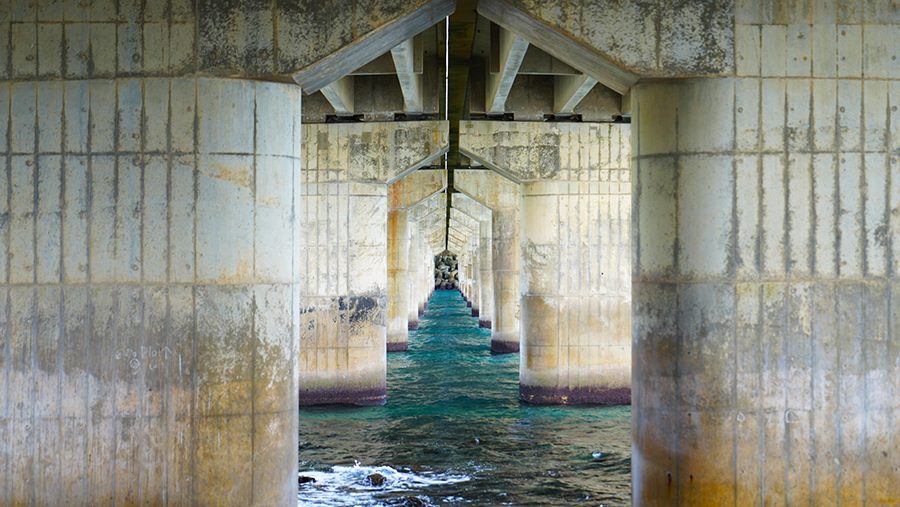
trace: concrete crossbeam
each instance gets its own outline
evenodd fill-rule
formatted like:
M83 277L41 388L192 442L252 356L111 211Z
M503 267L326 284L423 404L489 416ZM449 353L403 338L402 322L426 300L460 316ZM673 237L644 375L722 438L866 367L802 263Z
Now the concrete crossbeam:
M354 111L354 80L353 76L345 76L323 87L321 91L337 113L342 114L352 114Z
M498 73L489 73L485 87L486 95L486 111L493 113L502 113L505 109L506 101L528 47L528 43L525 39L514 33L500 28L496 43L496 57L499 63Z
M391 53L395 66L398 78L404 98L405 108L405 112L417 113L423 111L422 81L420 73L416 73L415 62L417 57L414 39L410 38L391 49ZM421 45L417 48L421 52Z
M556 76L554 88L554 111L558 113L572 113L575 108L597 83L596 79L585 74L573 76Z
M305 93L312 93L349 74L354 70L375 59L405 41L429 28L451 14L455 8L455 0L434 0L423 4L417 8L370 31L334 52L310 64L293 74L293 78L303 88Z

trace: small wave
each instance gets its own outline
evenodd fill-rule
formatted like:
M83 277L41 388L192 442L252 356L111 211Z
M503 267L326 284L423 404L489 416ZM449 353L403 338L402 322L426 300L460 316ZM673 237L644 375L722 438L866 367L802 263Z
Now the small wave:
M332 466L329 471L301 471L300 476L312 478L316 482L309 482L299 485L298 505L304 507L370 506L397 505L397 501L404 496L416 496L427 504L432 505L428 497L416 495L417 491L425 488L468 481L470 477L463 475L405 471L400 471L388 466L365 466L357 463L353 466ZM378 473L384 477L384 484L380 486L372 486L367 479L370 475Z

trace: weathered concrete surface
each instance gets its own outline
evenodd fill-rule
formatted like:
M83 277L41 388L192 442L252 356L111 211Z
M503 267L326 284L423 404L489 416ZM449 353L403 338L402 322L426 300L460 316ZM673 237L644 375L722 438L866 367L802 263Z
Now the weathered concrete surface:
M168 76L201 73L207 75L249 77L291 82L293 74L338 53L351 65L367 51L377 51L372 42L387 44L375 57L417 32L404 36L405 31L426 28L452 11L454 2L446 0L382 0L367 2L344 0L317 2L234 0L165 0L140 2L112 1L6 0L0 7L0 79L63 78L67 79L108 78L116 76Z
M386 348L386 327L388 183L395 181L443 154L446 149L448 131L446 121L305 125L302 150L305 163L302 172L304 209L301 218L300 262L303 267L301 280L300 383L300 404L379 404L385 402Z
M629 402L631 321L630 244L631 191L630 174L630 126L608 124L493 122L463 122L460 127L460 150L475 160L522 183L522 364L519 389L523 400L532 403L593 403L620 404Z
M386 348L387 352L398 352L408 350L408 327L407 316L409 293L408 271L409 261L409 228L406 208L389 211L387 225L387 252L388 260L387 283L387 329Z
M491 210L464 194L456 193L453 197L452 204L453 208L466 215L477 222L478 228L477 252L476 256L478 264L475 268L477 272L477 300L478 314L473 316L479 317L479 327L490 329L494 312L494 297L493 292L494 286L492 268L492 255L491 226L492 221Z
M172 0L147 2L19 0L0 2L0 196L0 327L0 504L155 504L282 505L296 502L296 423L299 291L299 209L300 90L294 85L269 85L261 80L289 82L294 71L348 45L358 45L368 34L434 2L377 2L336 8L312 3ZM205 75L253 78L246 82L196 77Z
M446 188L446 171L441 170L418 170L390 185L388 189L388 241L387 316L387 352L405 351L408 347L410 284L409 275L411 263L422 261L417 257L420 249L411 247L411 232L409 214L409 209L428 198Z
M634 394L633 492L635 505L895 505L899 503L900 330L896 320L900 198L897 173L897 104L900 100L897 59L898 8L888 2L740 2L735 25L737 78L642 84L634 90L635 143Z
M477 309L477 301L473 301L473 295L478 283L473 273L472 267L477 261L479 229L478 221L472 219L458 210L451 208L448 232L450 236L449 247L450 252L458 252L458 287L469 308Z
M454 170L454 185L456 189L492 210L492 257L494 308L491 349L495 353L510 353L519 351L520 336L519 325L520 284L519 276L520 252L519 244L520 228L521 190L517 184L492 170Z
M417 222L407 214L407 223L409 231L409 246L408 257L409 261L407 282L408 280L407 294L408 292L406 314L407 330L409 331L418 329L418 322L419 286L424 268L416 265L422 258L423 239Z
M300 90L292 85L208 78L138 78L109 80L14 82L0 85L0 309L0 505L125 505L148 504L284 505L296 501L298 233Z
M416 245L411 249L410 258L410 301L408 323L408 329L418 329L418 318L424 311L434 287L433 271L434 267L434 255L443 251L445 215L446 211L446 192L441 192L431 196L412 207L408 212L409 224L417 232L411 235L411 244Z
M294 75L295 81L310 92L314 92L382 55L394 49L403 42L434 26L452 13L456 4L455 0L402 1L394 0L380 0L372 2L360 3L350 1L322 4L315 2L284 2L283 6L298 18L287 16L292 28L296 29L290 42L295 54L303 54L306 61ZM319 18L310 23L309 12L315 12ZM341 16L352 16L345 25Z
M491 272L491 253L490 244L491 214L490 210L464 194L456 192L453 196L451 214L451 220L462 225L467 230L468 242L464 256L466 262L466 269L462 277L466 291L466 296L471 303L472 316L479 317L479 323L481 327L489 328L493 313L493 278Z
M641 77L681 77L731 74L734 68L734 0L688 0L677 2L666 0L633 1L589 0L574 2L547 2L540 0L483 0L479 5L479 13L521 36L556 57L591 75L619 93L624 93L630 85L624 70Z

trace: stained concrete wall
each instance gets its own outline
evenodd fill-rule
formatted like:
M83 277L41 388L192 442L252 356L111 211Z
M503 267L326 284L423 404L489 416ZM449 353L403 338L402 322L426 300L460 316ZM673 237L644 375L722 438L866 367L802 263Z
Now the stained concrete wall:
M635 121L634 408L633 481L634 505L708 504L725 505L888 505L900 502L897 489L900 451L897 427L900 405L900 337L896 317L900 189L897 175L899 68L897 64L898 10L888 2L738 2L736 6L736 78L641 84L633 92Z
M387 305L387 352L405 351L408 347L409 311L410 303L410 275L412 263L421 263L420 249L412 246L413 228L418 229L410 226L409 209L446 188L446 170L418 170L402 178L388 187L388 205L389 209L387 233L388 251ZM413 321L418 322L417 316Z
M495 21L512 29L533 28L520 33L531 41L554 54L554 47L544 44L541 26L563 35L577 51L593 51L621 68L631 71L643 77L676 77L724 74L730 73L734 63L734 0L686 0L675 2L664 0L631 1L587 0L572 2L548 2L540 0L485 0L488 6L479 5L479 12L486 13ZM532 20L523 23L518 20L523 18ZM750 3L759 3L755 0L746 0Z
M491 170L454 170L454 185L457 190L465 194L492 210L492 245L491 257L494 303L491 346L492 353L510 353L519 351L520 287L519 271L520 261L520 225L521 191L519 185Z
M388 185L446 152L448 131L446 121L305 125L302 150L304 159L302 175L304 208L301 217L300 262L301 266L300 405L340 403L359 404L381 404L386 400L386 326Z
M630 179L630 127L622 124L463 122L460 128L460 149L474 159L522 183L522 366L520 374L520 389L523 400L534 403L629 403L631 314L630 253L631 184Z
M300 93L296 86L209 78L83 80L0 83L0 380L0 503L8 505L188 504L269 505L296 501L296 376L298 271L296 206L299 190Z
M106 0L82 1L39 0L35 1L6 0L0 6L0 33L12 35L0 38L0 79L27 79L58 77L69 79L106 78L117 76L166 76L202 73L208 75L256 77L291 82L291 74L359 41L366 37L437 2L426 0L407 1L383 0L361 3L345 0L327 2L261 2L249 0L158 0L142 2Z

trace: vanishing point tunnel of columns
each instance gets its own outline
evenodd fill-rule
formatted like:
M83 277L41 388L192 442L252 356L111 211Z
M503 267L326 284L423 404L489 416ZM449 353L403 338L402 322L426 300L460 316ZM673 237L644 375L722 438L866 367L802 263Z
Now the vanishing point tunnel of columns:
M0 504L50 505L169 504L288 505L297 503L297 407L304 404L385 404L387 353L404 350L435 285L434 257L448 249L456 255L457 282L497 353L520 353L520 398L527 403L632 403L632 492L634 505L897 505L900 470L900 339L895 292L900 236L898 5L890 0L615 2L588 0L549 6L527 0L372 2L160 2L16 0L0 4L0 491ZM451 26L469 39L445 41L444 22L452 14Z

